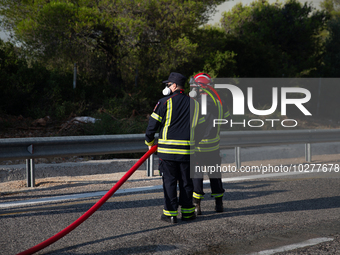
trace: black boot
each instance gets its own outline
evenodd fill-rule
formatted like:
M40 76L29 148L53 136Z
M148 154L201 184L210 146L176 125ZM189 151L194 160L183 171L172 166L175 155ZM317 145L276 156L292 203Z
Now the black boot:
M184 217L183 214L181 220L184 221L189 221L197 219L196 218L196 214L191 215L188 219L188 217Z
M223 197L217 197L219 198L215 198L215 211L218 212L223 212L224 208L223 210Z
M167 216L163 214L161 216L161 220L166 222L174 224L177 223L177 217L175 216Z
M193 202L195 206L195 209L196 215L200 215L202 214L201 211L201 204L200 206L201 200L199 199L193 198Z

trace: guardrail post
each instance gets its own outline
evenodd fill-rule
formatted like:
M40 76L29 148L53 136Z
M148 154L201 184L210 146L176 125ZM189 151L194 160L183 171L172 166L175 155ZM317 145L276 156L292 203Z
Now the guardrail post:
M311 162L311 145L310 143L306 143L305 146L305 159L307 162Z
M241 165L241 160L240 151L240 147L235 147L235 159L236 169L240 169Z
M27 183L27 187L34 187L35 185L35 174L34 169L35 171L34 159L26 159L26 173Z
M154 168L153 167L154 163L153 165L154 161L154 154L150 154L152 155L148 158L146 164L147 162L147 177L151 177L153 176L153 172Z

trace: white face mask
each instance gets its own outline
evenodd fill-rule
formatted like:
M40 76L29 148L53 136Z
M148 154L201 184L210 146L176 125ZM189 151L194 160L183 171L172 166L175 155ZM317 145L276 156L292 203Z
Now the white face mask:
M195 88L194 88L189 92L189 96L193 98L197 97L197 92Z
M164 96L167 96L171 94L171 91L169 87L167 85L163 90L162 92Z

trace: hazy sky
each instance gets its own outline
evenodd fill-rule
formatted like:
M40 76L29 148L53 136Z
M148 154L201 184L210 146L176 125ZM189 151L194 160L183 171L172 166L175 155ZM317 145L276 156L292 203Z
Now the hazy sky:
M210 24L212 24L219 23L219 22L221 18L222 12L231 10L232 7L237 4L241 2L242 2L243 5L248 5L255 0L233 0L231 1L227 1L217 7L217 11L216 13L211 19L209 23ZM315 0L301 1L301 0L299 1L303 3L306 2L312 3L313 6L317 8L321 7L320 6L320 2L322 2L322 0ZM277 1L275 0L269 0L269 3L273 3ZM281 1L279 2L283 2L285 1Z
M222 12L230 10L234 5L241 2L245 5L250 5L248 4L254 1L252 0L235 0L231 1L227 1L222 4L218 6L216 14L212 17L209 23L210 24L214 24L219 22L220 21ZM323 0L313 0L311 1L307 1L312 3L314 7L319 8L320 2ZM5 39L6 39L8 35L7 35L2 31L0 31L0 38L4 40ZM275 0L269 0L270 3L275 2ZM304 2L306 1L302 1L300 2Z
M5 33L1 31L0 32L0 37L2 40L6 40L7 37Z

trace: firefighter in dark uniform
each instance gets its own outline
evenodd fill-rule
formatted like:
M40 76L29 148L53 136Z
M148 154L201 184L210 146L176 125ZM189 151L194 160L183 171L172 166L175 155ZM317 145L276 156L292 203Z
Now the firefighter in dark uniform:
M211 85L212 85L211 77L205 73L198 73L190 81L190 85L193 89L189 95L193 97L198 96L197 100L200 101L200 97L205 94L207 101L207 112L205 116L204 136L196 148L196 155L194 164L201 166L212 166L221 165L221 161L219 145L220 137L220 125L213 126L213 119L226 119L230 122L230 114L227 107L215 92ZM215 198L215 212L223 212L223 200L224 190L221 178L221 172L216 172L214 173L208 173L210 181L211 192L211 196ZM201 201L204 197L203 184L203 172L199 173L194 173L193 184L194 184L193 201L196 208L196 214L201 215Z
M162 82L167 85L163 91L164 98L160 99L156 105L150 117L145 136L146 138L145 142L149 147L153 145L155 140L154 135L159 130L158 148L157 153L160 161L159 168L163 180L164 202L164 208L161 220L172 223L177 223L178 210L179 204L181 207L181 220L192 220L196 218L195 211L195 207L193 204L193 184L190 175L190 155L195 152L195 143L194 139L196 126L199 122L199 103L183 93L186 77L178 73L172 72L169 76L168 80ZM179 201L177 198L177 180L179 183Z

